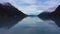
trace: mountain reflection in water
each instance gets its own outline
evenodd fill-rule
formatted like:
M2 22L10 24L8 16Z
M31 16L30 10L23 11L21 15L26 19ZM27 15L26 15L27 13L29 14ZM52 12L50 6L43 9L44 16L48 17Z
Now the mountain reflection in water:
M3 34L60 34L60 28L56 25L54 21L50 20L43 20L40 18L36 16L34 17L29 17L31 16L27 17L26 17L20 21L15 25L10 28L11 29L5 29L7 28L3 29L5 28L0 28L0 33Z

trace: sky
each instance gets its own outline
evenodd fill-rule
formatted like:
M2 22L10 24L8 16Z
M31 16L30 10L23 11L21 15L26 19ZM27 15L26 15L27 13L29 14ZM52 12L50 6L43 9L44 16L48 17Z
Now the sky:
M18 9L22 11L24 13L28 15L37 15L45 11L47 12L51 12L55 10L58 5L60 5L60 0L0 0L0 3L7 2L9 2L10 3Z

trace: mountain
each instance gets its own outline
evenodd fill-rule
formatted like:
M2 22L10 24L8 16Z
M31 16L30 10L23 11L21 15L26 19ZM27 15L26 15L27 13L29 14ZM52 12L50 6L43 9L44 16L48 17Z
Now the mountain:
M38 15L38 17L39 17L44 20L44 19L47 20L45 19L50 19L54 21L55 21L55 22L60 28L60 5L55 9L56 10L51 13L45 12L44 12Z
M49 16L50 13L48 12L44 12L40 14L39 13L38 17L44 20L50 19Z
M50 16L51 16L55 17L53 18L60 17L60 4L56 9L56 10L51 13L50 12Z
M21 16L21 17L26 15L20 11L9 3L3 3L5 4L0 4L0 15L3 15L11 17L14 16Z
M27 16L12 5L11 4L7 2L8 3L1 4L0 2L0 27L9 27L9 28L16 24L17 23L19 23L17 22L21 20L25 17Z
M50 13L50 20L51 18L54 22L55 20L55 22L60 28L60 5L59 5L54 12Z

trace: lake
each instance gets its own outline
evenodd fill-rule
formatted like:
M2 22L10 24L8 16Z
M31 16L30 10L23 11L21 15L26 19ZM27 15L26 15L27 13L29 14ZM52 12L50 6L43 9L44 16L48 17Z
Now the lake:
M31 16L32 17L28 16L19 21L15 20L15 21L13 20L10 22L14 23L13 22L17 21L17 23L13 25L14 24L10 24L9 27L7 23L6 25L8 26L4 26L0 25L1 26L0 29L0 34L60 34L60 29L55 23L53 20L44 20L36 16L33 17ZM10 25L11 25L11 26L10 27Z

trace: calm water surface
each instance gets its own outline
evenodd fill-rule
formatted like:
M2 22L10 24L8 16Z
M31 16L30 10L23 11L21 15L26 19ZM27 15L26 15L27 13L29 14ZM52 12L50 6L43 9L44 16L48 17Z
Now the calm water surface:
M19 23L17 23L11 27L9 29L5 27L1 27L0 30L0 34L60 34L60 28L56 25L54 21L50 20L42 20L41 18L37 17L26 17L20 21L17 22Z

